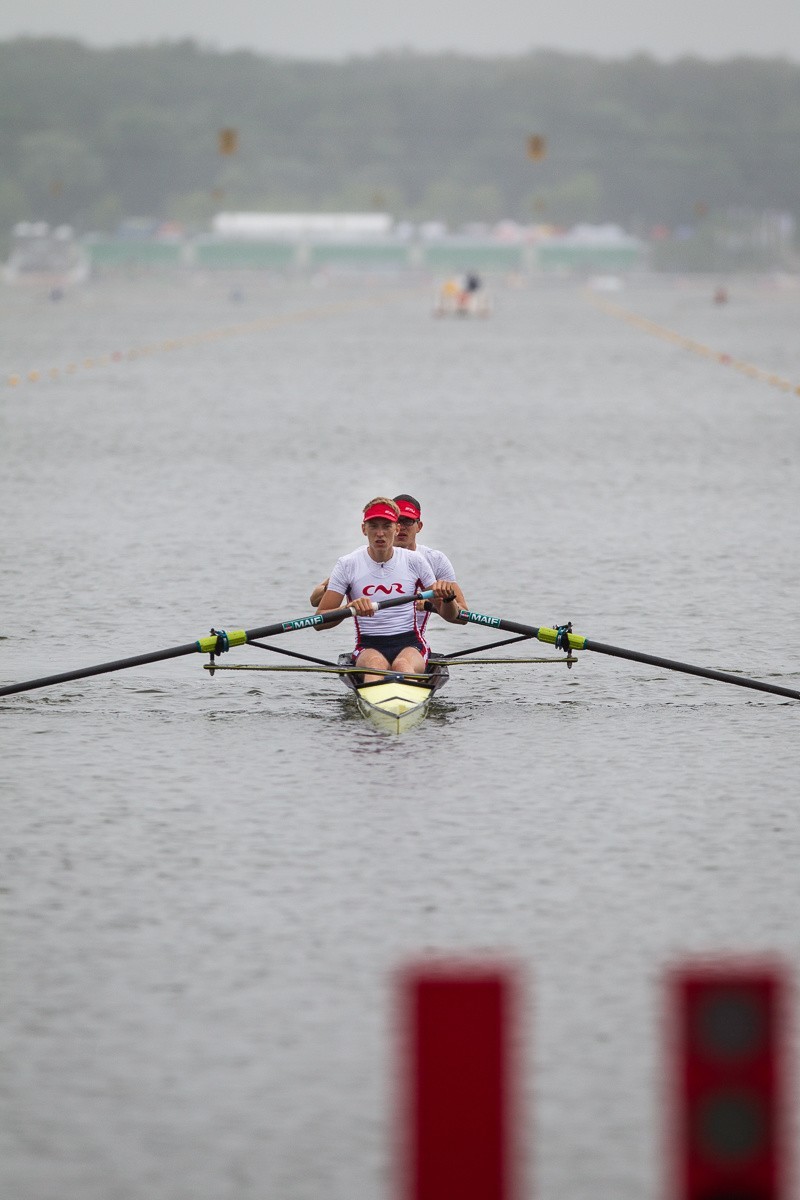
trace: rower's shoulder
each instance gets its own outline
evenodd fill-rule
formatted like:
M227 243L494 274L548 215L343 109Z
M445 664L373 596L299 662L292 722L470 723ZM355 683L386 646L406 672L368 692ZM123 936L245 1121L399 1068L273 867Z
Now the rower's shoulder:
M355 548L355 549L340 556L339 561L350 560L354 560L363 557L367 552L366 546L360 546Z
M418 542L416 551L420 551L437 574L439 570L444 570L450 574L454 572L449 558L443 551L426 546L421 546Z
M361 563L366 552L366 547L357 547L357 548L340 556L337 560L333 570L337 568L344 569L354 567Z
M405 556L407 562L416 563L421 560L428 564L428 559L422 547L418 546L413 550L401 547L395 547L395 553L399 553L401 556Z

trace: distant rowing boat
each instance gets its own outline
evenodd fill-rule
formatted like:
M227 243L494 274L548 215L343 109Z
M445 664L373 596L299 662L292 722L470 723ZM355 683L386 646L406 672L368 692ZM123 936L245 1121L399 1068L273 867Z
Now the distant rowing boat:
M489 317L491 310L491 301L485 289L481 287L477 277L468 276L463 280L453 278L446 280L436 293L433 305L433 315L437 317L451 316L464 317ZM475 281L470 285L469 280Z

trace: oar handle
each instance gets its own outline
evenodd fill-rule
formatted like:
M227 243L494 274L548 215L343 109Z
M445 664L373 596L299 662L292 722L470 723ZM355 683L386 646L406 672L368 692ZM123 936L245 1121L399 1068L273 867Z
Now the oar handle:
M247 631L238 631L244 634L242 641L251 641L256 638L299 629L316 627L340 621L345 618L354 616L352 604L344 607L281 622L275 625ZM407 604L420 599L429 599L434 595L431 589L419 593L399 595L373 602L374 612L388 608ZM241 642L231 644L243 644Z

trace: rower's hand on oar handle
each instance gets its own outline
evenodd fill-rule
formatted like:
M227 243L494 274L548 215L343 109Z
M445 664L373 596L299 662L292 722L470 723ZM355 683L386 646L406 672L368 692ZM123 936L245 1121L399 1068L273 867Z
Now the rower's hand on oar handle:
M360 616L371 617L378 611L378 607L376 603L368 597L362 596L351 601L348 606L352 611L355 616Z
M452 582L445 580L437 580L432 587L433 596L434 600L439 600L443 602L450 602L456 599L457 594Z
M428 611L437 612L445 621L462 624L466 621L460 617L460 610L466 607L466 601L457 583L452 580L437 580L431 590L433 600L418 601L415 607Z

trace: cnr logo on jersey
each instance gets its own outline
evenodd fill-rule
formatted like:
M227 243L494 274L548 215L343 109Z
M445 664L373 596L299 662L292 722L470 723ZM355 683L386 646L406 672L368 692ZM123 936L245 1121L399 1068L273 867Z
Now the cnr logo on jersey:
M363 590L363 595L367 596L371 596L376 593L380 592L388 596L394 591L403 595L403 588L400 582L396 582L387 587L381 584L375 585L367 585Z

